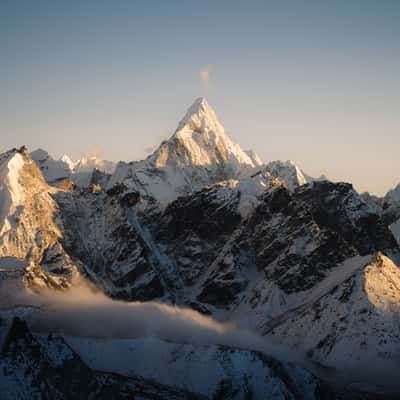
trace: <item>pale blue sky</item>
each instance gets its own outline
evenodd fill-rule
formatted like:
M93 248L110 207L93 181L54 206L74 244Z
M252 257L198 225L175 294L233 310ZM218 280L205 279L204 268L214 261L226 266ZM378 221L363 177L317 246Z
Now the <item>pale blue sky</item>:
M103 149L103 157L114 160L131 160L143 158L150 149L172 133L186 109L197 96L206 95L232 138L244 148L254 148L265 161L277 159L292 159L310 175L324 173L336 180L352 181L358 189L381 194L400 181L400 0L233 1L117 1L0 0L0 151L23 144L31 148L43 147L56 156L66 153L75 158L96 148ZM207 89L200 78L200 71L208 67L210 78Z

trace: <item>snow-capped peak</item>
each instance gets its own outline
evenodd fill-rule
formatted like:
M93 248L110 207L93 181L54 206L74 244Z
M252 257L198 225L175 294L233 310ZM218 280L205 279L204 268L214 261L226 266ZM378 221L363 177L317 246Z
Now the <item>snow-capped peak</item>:
M204 98L198 98L189 108L170 139L162 142L155 152L146 159L140 162L127 164L120 163L110 182L111 186L122 180L129 187L141 191L145 191L144 195L149 195L165 205L182 195L188 194L201 189L210 184L231 179L237 179L251 174L257 165L254 158L242 150L238 144L233 143L218 120L214 111Z
M106 174L112 174L115 170L115 163L99 158L95 155L86 155L76 162L73 162L68 155L64 155L58 160L54 159L44 150L39 148L31 153L31 157L39 167L47 183L53 186L57 186L66 179L71 179L78 187L87 187L91 184L93 172L96 169Z
M243 151L240 146L232 142L225 132L214 111L204 98L198 98L187 111L174 134L168 141L162 143L155 153L149 158L153 160L156 167L160 168L170 165L181 168L191 166L224 169L227 174L226 179L238 177L244 169L250 169L256 167L250 156Z
M302 172L295 163L290 160L284 161L277 160L279 161L272 161L266 165L265 170L275 177L285 182L289 190L294 190L296 187L304 185L307 181Z
M190 106L182 120L180 122L177 129L176 133L183 136L185 132L190 132L192 131L204 133L205 132L212 131L217 134L225 134L223 126L219 122L216 114L205 98L200 97Z
M94 155L89 156L84 156L78 161L74 165L74 172L80 172L84 170L88 170L92 171L95 168L103 172L108 173L113 173L115 168L115 163L110 161L104 160L99 158Z
M51 185L56 185L65 179L69 178L71 172L71 168L70 164L63 159L57 160L54 159L44 150L40 148L30 153L31 158L33 159L41 170L44 177L47 182Z
M51 157L50 156L49 153L42 149L43 148L39 148L30 153L32 159L36 161L44 161Z
M104 160L99 158L94 155L83 156L83 157L75 163L72 173L71 178L76 185L80 187L89 187L92 181L93 172L96 169L106 174L110 174L114 173L115 169L115 163L110 161Z

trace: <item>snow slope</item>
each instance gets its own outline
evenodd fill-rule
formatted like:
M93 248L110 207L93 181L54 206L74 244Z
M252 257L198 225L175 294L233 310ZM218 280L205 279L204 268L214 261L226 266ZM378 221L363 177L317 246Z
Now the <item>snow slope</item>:
M115 163L105 160L100 159L95 156L85 156L76 162L75 163L65 154L60 160L54 160L44 149L37 149L30 154L32 158L40 168L45 179L50 185L56 186L66 179L70 179L79 187L84 188L89 187L92 183L93 172L96 170L109 175L115 171Z
M183 390L161 384L157 382L144 379L140 376L134 376L128 377L96 371L87 366L78 354L58 335L50 334L45 336L32 334L24 321L15 317L11 322L0 320L0 399L5 400L40 400L92 399L105 400L140 399L155 400L168 399L172 400L201 399L205 400L202 396Z
M90 156L88 157L82 157L80 160L76 162L72 171L71 180L79 187L89 187L92 182L92 178L94 170L97 170L109 175L114 173L116 166L113 162L105 160L100 159L95 156Z
M19 174L24 164L23 158L21 154L15 150L12 150L8 152L0 155L0 236L14 227L22 206L23 196L23 190L19 181Z
M69 178L72 172L73 163L70 159L65 156L59 160L54 160L45 150L41 149L37 149L30 154L32 158L38 165L41 170L44 177L47 182L51 185L56 185L65 179Z
M346 372L349 376L349 380L363 379L365 384L369 379L373 383L398 384L394 378L400 354L400 327L398 320L400 309L400 269L387 257L379 253L368 263L362 263L355 273L346 276L342 282L338 282L331 290L300 307L293 310L290 314L270 325L268 336L278 342L306 352L311 359L327 366L342 370L346 365Z
M400 246L400 219L398 220L389 226L390 229Z
M281 161L273 161L267 164L264 168L273 176L279 179L284 182L287 186L289 190L293 191L294 189L307 183L307 181L302 172L292 161L289 160L285 162Z
M400 203L400 184L394 188L388 191L384 197L384 202L391 204Z
M317 379L305 370L291 363L280 362L258 352L215 345L197 345L166 342L156 338L118 339L102 339L71 337L66 337L67 342L83 359L92 368L103 371L110 371L129 376L139 374L145 378L183 389L189 389L210 398L241 399L249 398L259 400L267 398L286 399L316 399L319 393L328 395L329 390L323 387Z

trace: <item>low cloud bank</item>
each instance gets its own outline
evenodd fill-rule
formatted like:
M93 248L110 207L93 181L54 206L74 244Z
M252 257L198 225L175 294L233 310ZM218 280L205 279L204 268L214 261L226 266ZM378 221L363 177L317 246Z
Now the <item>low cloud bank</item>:
M121 339L152 337L176 343L188 343L202 345L214 344L259 351L283 361L291 361L301 365L328 381L358 386L362 382L379 382L389 387L396 386L392 368L386 368L382 365L381 371L377 372L376 367L366 365L352 372L346 369L342 371L320 367L308 360L303 353L276 344L265 338L246 329L240 328L233 323L222 323L191 309L155 302L127 302L110 299L84 280L79 280L69 289L65 291L43 290L38 294L19 288L5 286L3 282L0 288L0 305L3 314L7 308L14 315L16 307L34 331L43 333L52 332L75 336Z
M45 289L38 294L24 291L19 292L11 291L8 296L8 303L33 305L34 309L24 315L33 330L39 332L59 332L68 335L105 338L125 338L154 337L178 343L207 344L218 344L260 351L281 359L301 362L304 358L284 348L271 343L266 339L247 330L239 328L233 323L221 323L194 310L156 302L128 302L113 300L97 290L83 280L79 280L69 289L65 291L57 291ZM12 302L9 296L13 296Z

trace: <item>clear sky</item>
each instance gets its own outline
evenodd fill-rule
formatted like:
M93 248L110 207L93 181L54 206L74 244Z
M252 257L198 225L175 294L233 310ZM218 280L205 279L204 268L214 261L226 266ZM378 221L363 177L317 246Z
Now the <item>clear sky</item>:
M0 151L23 144L32 149L43 147L56 157L66 153L77 159L82 154L100 148L105 158L116 160L133 160L142 158L163 139L172 134L179 120L196 97L205 95L232 138L245 149L252 148L266 161L290 158L309 174L318 175L324 173L333 179L353 182L359 190L382 194L400 181L400 0L230 1L166 1L104 0L86 1L0 0Z

